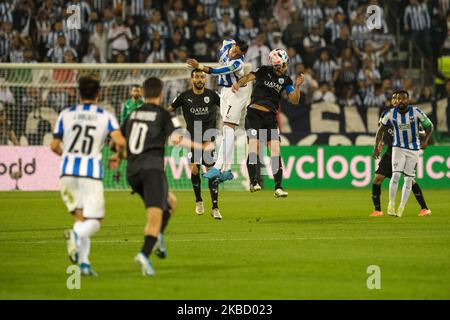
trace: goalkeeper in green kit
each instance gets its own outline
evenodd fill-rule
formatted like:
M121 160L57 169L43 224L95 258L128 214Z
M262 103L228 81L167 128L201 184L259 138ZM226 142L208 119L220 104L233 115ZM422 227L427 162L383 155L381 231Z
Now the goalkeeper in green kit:
M133 111L139 108L144 104L144 100L142 96L142 86L140 85L134 84L130 90L131 98L124 102L122 106L120 117L119 119L120 123L123 123Z

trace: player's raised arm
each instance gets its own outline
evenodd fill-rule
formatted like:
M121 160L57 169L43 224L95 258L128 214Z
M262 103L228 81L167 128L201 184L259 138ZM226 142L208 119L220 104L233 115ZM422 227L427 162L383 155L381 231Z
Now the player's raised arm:
M195 59L187 59L187 64L191 67L195 69L199 69L205 72L205 73L217 75L223 75L233 73L238 71L243 68L243 64L241 60L237 60L232 63L232 64L228 66L224 66L216 68L211 68L213 67L206 66L200 63Z
M295 85L290 87L288 93L289 102L293 104L298 104L300 100L301 93L300 89L300 85L304 82L304 76L302 73L296 80Z
M235 93L239 90L239 88L245 85L249 82L254 81L256 78L255 74L252 72L243 77L237 82L232 86L232 92Z

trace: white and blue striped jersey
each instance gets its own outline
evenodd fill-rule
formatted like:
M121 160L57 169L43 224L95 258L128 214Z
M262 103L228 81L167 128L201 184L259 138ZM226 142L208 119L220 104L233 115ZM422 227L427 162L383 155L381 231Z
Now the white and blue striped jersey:
M60 176L70 176L88 178L100 180L103 178L102 161L102 149L108 135L113 131L120 129L116 117L109 112L95 105L88 104L78 105L63 110L60 114L54 129L54 138L62 140L63 148L63 152L60 170Z
M211 74L219 75L218 82L219 86L227 87L231 87L235 83L240 80L241 77L244 76L244 56L241 56L240 58L232 60L228 57L228 53L231 48L236 42L233 40L224 40L221 48L219 52L219 62L221 65L221 67L215 68L211 68L210 71Z
M402 148L412 150L420 150L419 125L419 121L425 129L431 126L431 122L424 112L420 108L413 106L409 106L406 113L401 113L397 108L393 108L386 112L380 121L385 126L389 124L392 126L394 135L393 140L393 147Z

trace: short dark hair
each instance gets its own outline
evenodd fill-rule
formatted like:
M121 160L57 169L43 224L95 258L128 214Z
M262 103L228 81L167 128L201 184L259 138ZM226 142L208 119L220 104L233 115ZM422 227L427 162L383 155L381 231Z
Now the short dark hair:
M240 51L243 51L241 52L246 53L249 47L246 41L240 39L236 39L235 42L237 47L239 47Z
M194 68L191 72L191 78L193 78L195 73L202 72L204 73L204 71L200 69L196 68L195 70Z
M392 94L392 96L396 95L397 94L405 94L409 99L409 95L408 91L407 91L403 89L397 89L399 90L395 90Z
M151 78L146 79L143 84L143 92L144 98L154 98L159 97L162 91L163 86L163 82L159 78L153 77L149 77Z
M100 90L100 80L97 74L88 74L80 77L78 81L78 87L81 98L82 99L94 99L97 97Z

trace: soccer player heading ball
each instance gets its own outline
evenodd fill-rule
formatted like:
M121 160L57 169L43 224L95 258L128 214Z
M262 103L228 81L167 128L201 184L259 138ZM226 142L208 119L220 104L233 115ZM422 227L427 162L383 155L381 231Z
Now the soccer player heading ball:
M304 75L299 76L294 85L291 79L286 73L288 68L289 59L285 50L279 49L275 49L269 53L269 61L270 65L262 66L254 72L249 73L232 86L232 92L237 93L250 81L256 81L253 90L251 98L251 102L248 107L245 124L247 132L249 144L249 153L247 161L247 166L250 179L250 190L253 192L261 190L258 180L258 164L257 160L259 152L260 143L263 144L267 143L271 157L271 167L275 182L275 197L285 197L289 194L283 190L281 185L282 179L282 164L280 150L280 141L279 130L276 116L278 111L283 90L287 92L290 104L298 104L300 99L300 86L304 80Z
M203 177L214 180L218 178L222 181L231 180L234 178L231 172L231 159L234 146L234 133L235 127L239 125L241 114L245 107L250 93L248 87L244 88L237 94L232 93L231 88L244 74L244 55L248 48L248 44L244 41L240 40L224 40L222 47L219 52L219 62L222 66L218 68L213 68L200 64L196 59L187 59L188 65L195 69L199 69L207 73L219 76L218 83L221 88L220 95L220 109L223 122L223 138L218 153L218 157L215 164Z

